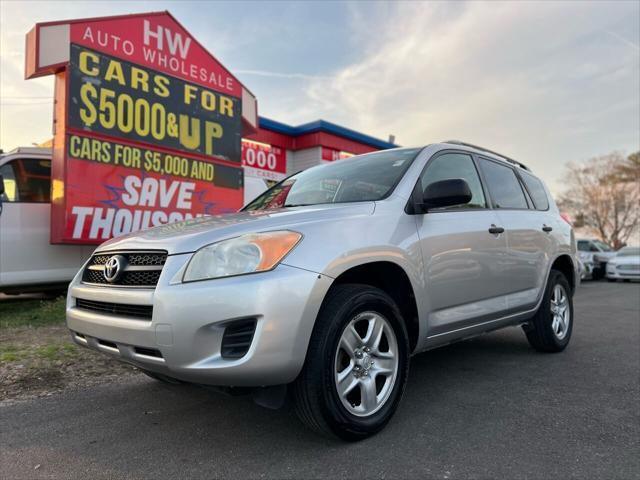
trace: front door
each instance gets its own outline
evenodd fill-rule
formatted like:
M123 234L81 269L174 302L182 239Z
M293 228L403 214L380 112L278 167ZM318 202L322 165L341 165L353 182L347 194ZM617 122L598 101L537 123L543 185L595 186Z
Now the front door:
M505 235L494 229L498 227L497 215L489 207L473 158L468 153L447 151L430 159L420 181L422 192L431 183L447 179L465 179L473 193L469 204L429 210L426 214L416 215L417 226L424 262L426 290L425 298L426 308L430 313L428 319L428 336L463 328L498 315L507 309L505 296L507 288L502 275L507 248Z

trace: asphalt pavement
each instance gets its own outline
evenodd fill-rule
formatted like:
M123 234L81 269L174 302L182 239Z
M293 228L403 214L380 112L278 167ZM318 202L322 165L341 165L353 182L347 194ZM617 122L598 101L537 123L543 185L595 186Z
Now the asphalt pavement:
M583 283L575 299L576 317L571 345L561 354L540 354L531 349L519 327L500 331L413 357L407 392L395 417L382 433L364 442L349 444L321 437L305 429L289 408L276 411L261 408L247 399L228 397L191 386L167 386L141 376L80 391L76 390L0 408L0 478L36 478L348 478L640 478L640 284Z

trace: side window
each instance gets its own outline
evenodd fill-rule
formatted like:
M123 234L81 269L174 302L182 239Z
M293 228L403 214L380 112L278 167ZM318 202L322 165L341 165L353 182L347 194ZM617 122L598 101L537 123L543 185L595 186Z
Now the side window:
M531 196L537 210L547 210L549 207L549 203L545 189L542 183L539 179L534 176L530 174L525 172L521 172L521 176Z
M577 249L580 251L590 251L590 246L588 241L584 240L579 240L577 243Z
M487 206L478 173L471 156L459 153L445 153L430 161L421 179L422 192L430 184L436 182L449 179L463 179L467 182L472 193L472 198L470 202L466 204L458 206L446 207L443 209L462 208L486 208Z
M509 209L527 209L528 205L523 191L519 181L513 169L508 166L499 164L499 163L481 158L480 162L482 170L485 176L492 199L496 208Z
M1 200L4 202L15 202L19 201L17 191L16 185L16 181L14 171L12 164L13 162L8 162L0 167L0 174L3 178L4 190Z
M0 174L2 174L4 181L5 193L2 200L8 202L33 203L46 203L50 201L51 167L51 161L39 159L18 159L9 162L0 168Z

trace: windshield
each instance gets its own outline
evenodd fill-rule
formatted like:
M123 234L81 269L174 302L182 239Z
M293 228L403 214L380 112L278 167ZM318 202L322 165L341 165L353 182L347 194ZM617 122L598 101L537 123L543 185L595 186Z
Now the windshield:
M255 210L334 203L373 201L383 199L391 193L421 149L414 148L410 149L396 149L358 156L311 168L286 179L265 192L247 205L243 210Z
M607 252L612 251L612 248L608 245L598 240L593 240L593 243L602 251Z
M621 249L621 250L617 252L617 256L622 256L620 257L627 256L640 256L640 247L626 247Z

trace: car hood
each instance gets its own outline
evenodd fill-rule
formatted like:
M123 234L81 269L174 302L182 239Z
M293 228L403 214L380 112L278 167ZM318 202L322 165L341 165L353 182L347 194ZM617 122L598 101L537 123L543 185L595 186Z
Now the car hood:
M629 264L633 264L635 265L640 264L640 256L617 256L609 260L613 263L618 264L616 265Z
M613 252L594 252L594 258L599 261L605 261L605 262L615 257L616 256L616 252L611 251Z
M245 211L236 213L202 217L181 222L164 225L114 238L100 245L96 251L135 250L167 250L169 254L193 252L206 245L225 239L249 233L281 229L296 230L309 223L334 221L350 217L372 215L375 209L375 202L357 202L359 203L324 205L285 208L269 210Z

